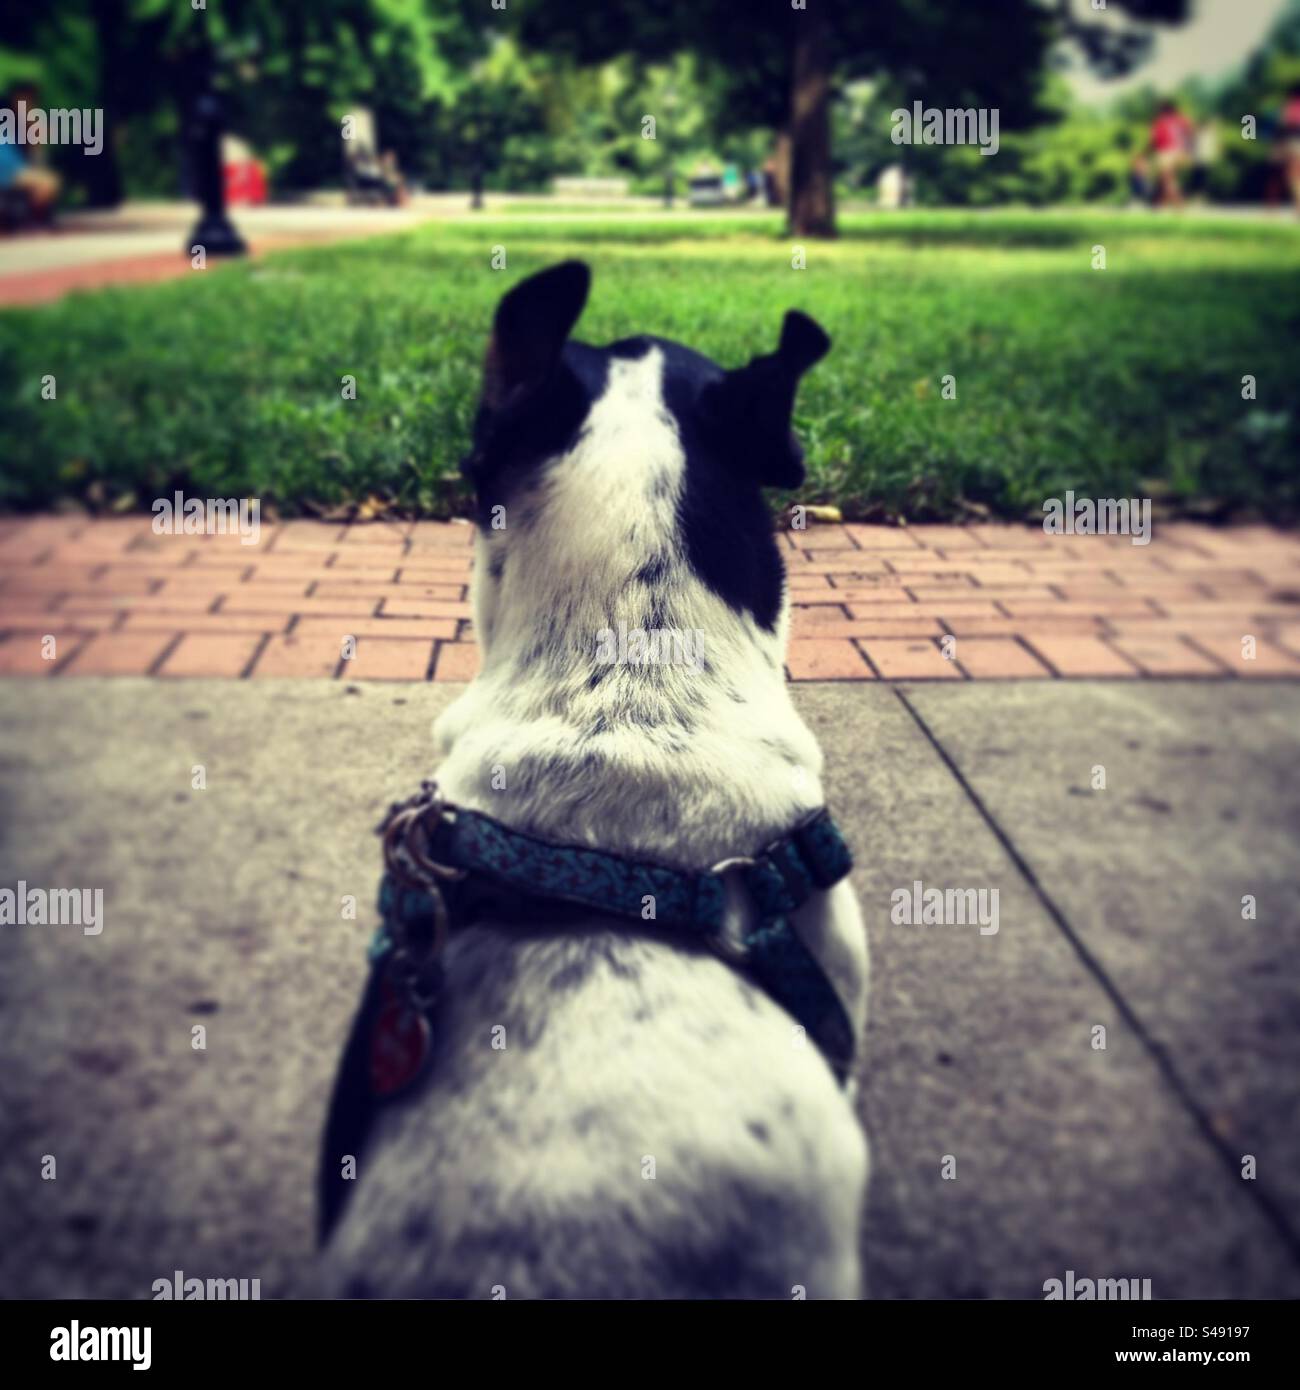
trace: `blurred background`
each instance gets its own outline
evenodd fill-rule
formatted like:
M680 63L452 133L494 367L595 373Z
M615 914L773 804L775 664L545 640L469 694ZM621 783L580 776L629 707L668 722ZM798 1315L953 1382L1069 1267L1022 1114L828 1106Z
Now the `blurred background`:
M1048 1277L1152 1277L1157 1297L1293 1297L1300 1292L1296 843L1300 542L1276 528L1300 515L1300 0L694 0L63 0L3 10L0 39L0 883L102 884L111 919L101 939L10 926L0 953L0 1295L144 1297L171 1273L260 1277L266 1298L297 1290L312 1261L312 1171L328 1086L361 980L379 863L372 826L430 765L429 723L478 669L467 583L470 502L461 477L493 309L509 285L573 255L595 272L577 336L595 343L659 333L734 367L774 346L787 308L813 314L835 345L801 385L795 414L809 475L793 502L824 504L815 526L782 536L794 599L788 675L827 756L829 798L853 840L875 974L863 1102L876 1156L866 1250L878 1297L1038 1298ZM1002 886L1004 931L992 938L891 924L891 892L916 882ZM1152 503L1154 543L1043 534L1044 504L1068 493ZM175 494L260 503L263 538L157 533L148 513ZM969 112L972 144L916 141L919 112ZM960 1147L963 1181L938 1177Z
M598 273L585 336L661 332L734 364L792 303L823 319L838 348L800 398L814 501L832 502L853 519L1029 515L1059 492L1149 496L1168 514L1288 517L1297 509L1296 278L1300 263L1300 2L1288 0L1006 0L994 8L940 0L751 5L742 24L726 3L495 6L475 0L235 0L201 9L167 0L67 0L4 19L0 83L18 139L0 140L0 354L0 507L130 511L171 488L260 498L273 514L448 516L467 502L458 477L490 309L507 281L563 255L585 255ZM898 143L896 111L915 107L982 119L985 144ZM39 141L31 111L102 113L101 150ZM41 394L47 373L65 384L61 411ZM950 373L963 408L936 409ZM360 373L355 399L340 399L343 374Z
M807 88L824 84L830 138L806 154L805 183L831 179L840 201L890 202L895 167L905 173L905 197L923 207L1151 201L1159 190L1135 188L1133 177L1162 102L1173 99L1190 124L1183 191L1211 202L1279 206L1297 197L1288 152L1288 97L1300 81L1300 8L1286 0L1118 0L1099 9L1088 0L1005 0L995 7L972 7L957 0L890 0L869 7L824 3L806 25L785 1L752 6L743 25L721 4L626 3L613 8L479 0L236 0L199 10L167 0L67 0L5 19L0 83L29 106L103 108L108 139L94 160L69 147L30 151L62 181L60 207L115 207L128 200L173 199L195 190L184 137L204 76L223 99L223 164L231 203L365 196L356 166L373 159L376 196L384 183L406 196L460 189L543 195L597 180L596 192L659 197L711 176L718 186L694 190L696 202L787 201L794 136L792 106L796 70ZM892 145L890 111L920 98L926 105L998 108L1003 138L997 159L981 161L973 148ZM821 19L826 39L806 56L797 43ZM348 115L361 123L352 150L339 132ZM642 134L646 114L661 127L653 141ZM1254 139L1241 138L1246 114L1257 124Z

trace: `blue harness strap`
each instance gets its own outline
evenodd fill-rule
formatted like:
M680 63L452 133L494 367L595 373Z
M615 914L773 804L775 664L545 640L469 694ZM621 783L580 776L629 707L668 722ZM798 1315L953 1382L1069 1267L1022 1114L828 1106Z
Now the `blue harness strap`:
M653 899L656 925L707 938L721 932L726 893L719 875L687 872L591 849L554 844L513 829L477 812L457 810L452 820L440 820L429 839L428 857L439 863L488 877L495 883L529 897L565 902L631 919L642 920L646 899Z
M816 1043L841 1084L848 1079L856 1042L843 1002L788 918L815 893L827 890L850 873L853 857L826 807L760 852L705 871L686 871L583 847L556 844L508 827L482 813L444 806L428 783L420 796L392 811L383 829L388 870L380 884L379 909L383 920L371 948L371 972L336 1078L325 1134L320 1175L320 1235L326 1238L350 1190L342 1174L344 1157L358 1158L383 1092L375 1083L375 1037L386 1030L399 992L430 1019L434 1016L440 973L435 959L447 933L468 927L504 892L537 918L563 917L556 905L576 905L715 947L740 970L751 975ZM734 867L757 910L757 924L738 942L723 940L726 893L723 873ZM406 858L390 855L390 826L402 815ZM408 948L413 941L433 964L427 973L410 966ZM400 1037L388 1050L396 1052L399 1069L406 1061ZM646 899L653 899L653 918L645 919Z

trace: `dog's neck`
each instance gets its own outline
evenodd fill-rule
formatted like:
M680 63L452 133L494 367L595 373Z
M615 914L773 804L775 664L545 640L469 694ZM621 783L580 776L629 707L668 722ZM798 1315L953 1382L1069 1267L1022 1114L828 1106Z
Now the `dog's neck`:
M498 529L482 528L477 541L473 607L484 669L467 692L439 721L438 738L449 757L437 774L449 798L544 836L664 859L710 862L756 847L822 801L819 750L789 701L784 679L785 607L771 630L702 582L691 565L679 518L686 460L676 426L660 395L659 353L614 363L606 391L593 407L573 448L513 495Z

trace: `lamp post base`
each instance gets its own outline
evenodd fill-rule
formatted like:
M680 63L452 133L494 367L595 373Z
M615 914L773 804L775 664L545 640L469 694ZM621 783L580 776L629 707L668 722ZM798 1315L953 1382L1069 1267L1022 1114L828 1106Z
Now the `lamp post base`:
M205 213L200 217L183 248L185 255L192 255L194 246L202 246L207 256L240 256L248 254L248 246L224 213Z

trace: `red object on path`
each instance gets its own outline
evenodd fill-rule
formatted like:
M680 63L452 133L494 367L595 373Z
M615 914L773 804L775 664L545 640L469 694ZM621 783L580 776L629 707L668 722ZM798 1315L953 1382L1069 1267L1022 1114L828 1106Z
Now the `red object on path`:
M264 165L254 159L225 164L224 171L227 205L264 205L267 200L267 179Z

